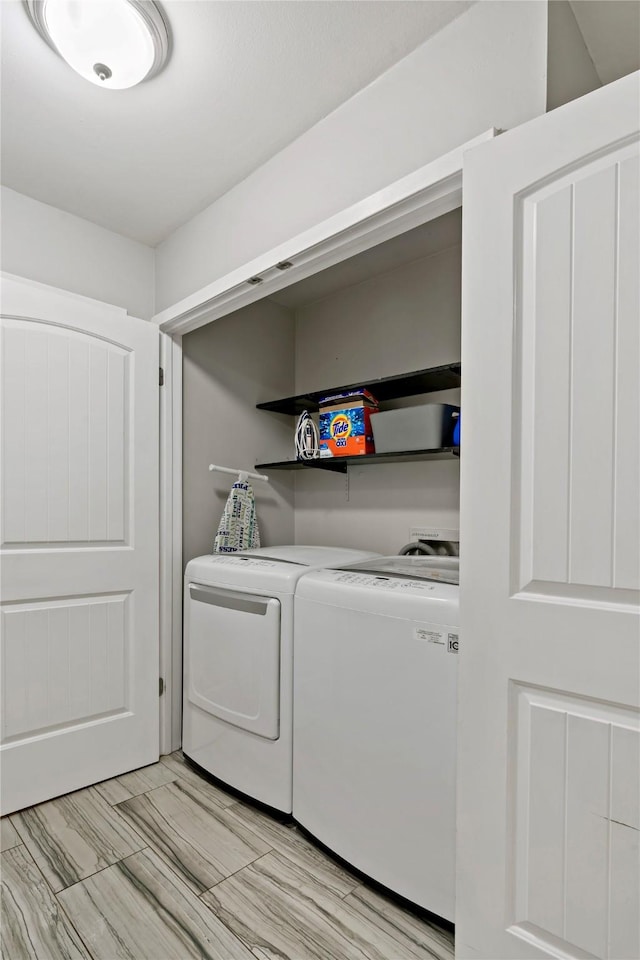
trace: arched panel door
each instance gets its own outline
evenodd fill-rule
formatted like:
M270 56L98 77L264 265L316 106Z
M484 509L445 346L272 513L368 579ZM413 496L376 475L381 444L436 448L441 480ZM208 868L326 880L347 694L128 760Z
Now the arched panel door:
M155 761L158 756L158 333L150 324L127 316L123 310L17 278L6 278L2 282L1 432L2 480L1 581L2 593L0 611L2 689L1 712L2 814L7 813Z

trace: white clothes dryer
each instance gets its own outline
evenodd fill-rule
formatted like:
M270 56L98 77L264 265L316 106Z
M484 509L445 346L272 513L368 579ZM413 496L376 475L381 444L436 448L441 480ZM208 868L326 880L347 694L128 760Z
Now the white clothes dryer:
M212 775L247 795L287 814L292 812L292 680L293 598L298 580L313 567L352 562L377 556L370 552L326 547L304 546L279 546L229 554L209 555L189 561L185 574L184 635L183 753Z
M294 818L322 843L364 873L414 903L453 922L455 898L455 766L458 629L458 558L396 556L308 574L300 582L295 600L294 669Z

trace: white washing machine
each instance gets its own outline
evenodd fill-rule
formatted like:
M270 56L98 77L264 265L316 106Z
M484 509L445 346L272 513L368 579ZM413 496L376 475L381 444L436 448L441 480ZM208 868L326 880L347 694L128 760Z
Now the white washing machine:
M292 808L292 677L293 599L298 579L313 567L346 563L377 556L369 552L316 546L281 546L228 554L203 556L188 562L185 574L184 640L183 751L186 756L229 785L266 804L290 814Z
M457 558L396 556L308 574L300 582L295 600L294 677L294 818L330 849L370 877L418 905L453 922L455 894L455 758L459 587Z

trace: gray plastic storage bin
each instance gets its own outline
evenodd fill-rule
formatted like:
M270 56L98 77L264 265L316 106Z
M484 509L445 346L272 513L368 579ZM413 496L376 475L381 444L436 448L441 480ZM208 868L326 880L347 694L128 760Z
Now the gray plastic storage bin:
M397 452L401 451L438 448L450 444L453 427L452 414L460 408L451 404L428 403L420 405L381 412L370 415L376 453Z

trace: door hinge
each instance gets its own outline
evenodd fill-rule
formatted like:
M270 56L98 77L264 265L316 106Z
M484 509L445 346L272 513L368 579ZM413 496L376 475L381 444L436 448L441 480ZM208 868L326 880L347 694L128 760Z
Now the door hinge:
M162 696L165 690L165 685L163 677L159 678L159 696Z
M162 367L159 367L159 385L162 386L164 385L164 371Z

